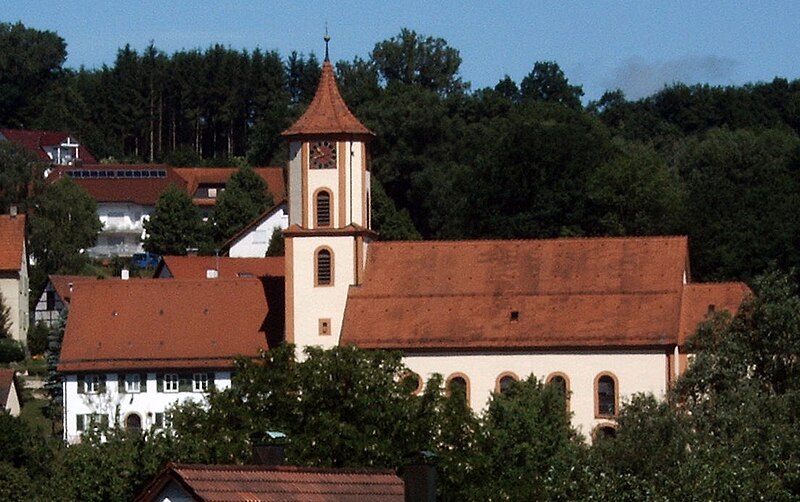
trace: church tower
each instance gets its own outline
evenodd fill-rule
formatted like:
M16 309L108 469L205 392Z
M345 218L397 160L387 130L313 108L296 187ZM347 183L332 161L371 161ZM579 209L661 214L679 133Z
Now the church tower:
M370 179L367 144L374 135L350 111L340 94L328 53L326 36L326 54L316 94L305 113L292 125L282 133L289 143L288 180L289 204L289 227L284 231L286 274L286 340L297 345L299 349L311 345L332 347L338 344L349 286L361 284L367 244L373 236L370 223Z

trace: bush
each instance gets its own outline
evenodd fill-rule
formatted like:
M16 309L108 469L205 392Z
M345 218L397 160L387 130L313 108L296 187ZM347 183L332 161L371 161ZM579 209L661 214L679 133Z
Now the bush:
M0 341L0 364L21 361L25 359L25 353L24 346L20 342L7 338L2 338Z
M42 323L36 323L30 326L27 337L28 349L31 355L37 355L44 354L48 347L48 337L50 333L50 328L46 325Z

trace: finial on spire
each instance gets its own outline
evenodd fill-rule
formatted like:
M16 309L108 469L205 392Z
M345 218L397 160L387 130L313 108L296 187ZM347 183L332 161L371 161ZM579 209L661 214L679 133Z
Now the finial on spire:
M325 44L325 61L329 61L329 42L331 38L328 33L327 21L326 20L325 27L325 34L324 38Z

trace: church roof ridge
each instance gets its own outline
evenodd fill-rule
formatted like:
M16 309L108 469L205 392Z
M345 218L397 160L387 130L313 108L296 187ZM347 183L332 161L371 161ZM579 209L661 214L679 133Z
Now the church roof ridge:
M323 64L320 80L314 98L303 115L288 128L282 132L282 136L312 135L323 134L353 134L374 136L374 133L361 123L350 110L341 95L335 77L331 62L326 59Z

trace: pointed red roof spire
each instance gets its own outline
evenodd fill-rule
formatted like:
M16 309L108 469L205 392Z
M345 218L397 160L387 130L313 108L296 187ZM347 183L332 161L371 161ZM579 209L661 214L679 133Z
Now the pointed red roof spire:
M375 136L372 132L359 121L348 108L339 91L335 78L333 67L328 57L328 50L327 46L329 38L326 34L326 57L323 65L319 84L314 97L308 108L298 120L286 130L282 132L282 136L333 134L353 134Z

